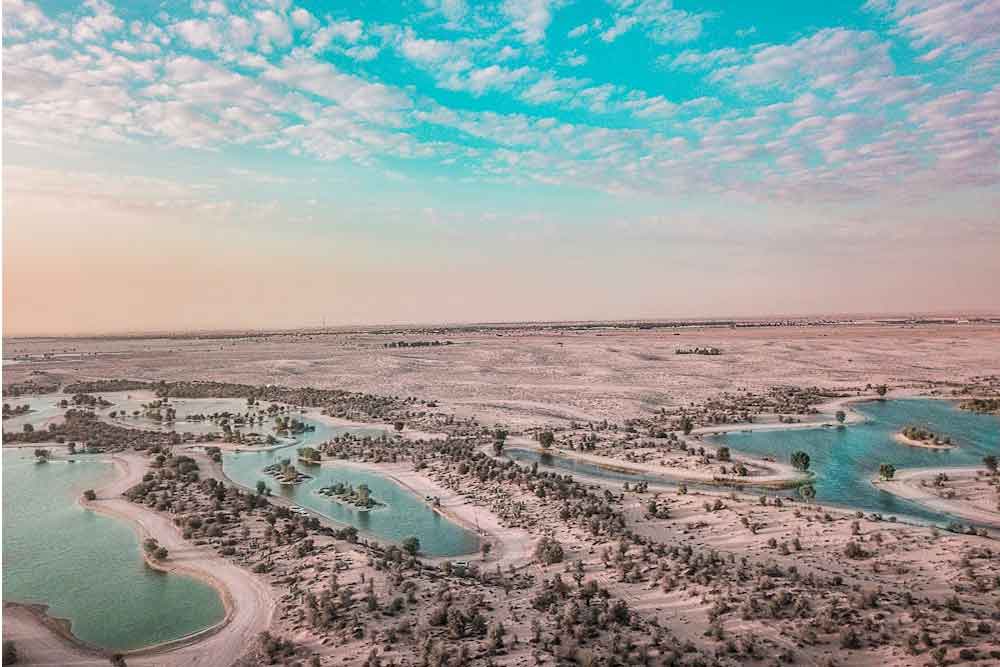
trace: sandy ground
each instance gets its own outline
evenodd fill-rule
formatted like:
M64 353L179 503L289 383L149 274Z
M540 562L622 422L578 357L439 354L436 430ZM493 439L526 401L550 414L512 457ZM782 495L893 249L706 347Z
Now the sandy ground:
M599 329L555 331L533 328L466 331L443 329L422 333L335 332L303 335L287 334L227 339L15 339L5 341L4 355L74 352L88 356L21 363L4 367L5 383L31 378L33 370L91 378L120 377L151 380L213 380L343 389L435 399L458 414L519 426L574 420L623 419L741 389L761 391L776 385L863 387L869 383L887 383L895 387L932 382L959 382L976 375L1000 374L1000 326L984 324L920 325L856 324L852 325L632 330ZM389 340L451 340L453 345L416 348L383 348ZM722 349L720 356L676 355L676 348L706 344Z
M97 491L97 500L82 504L94 510L129 521L136 529L141 541L152 536L169 551L168 560L155 565L159 569L198 578L210 584L218 590L224 601L226 616L220 624L197 635L159 646L145 648L128 653L128 665L225 667L246 650L251 639L271 625L277 594L263 581L206 548L196 546L185 540L167 516L131 502L121 496L123 492L140 481L147 467L147 457L133 453L121 453L111 458L121 474ZM31 660L23 664L107 664L107 658L95 658L94 653L61 636L29 610L18 608L12 616L4 615L4 637L15 640L17 647Z
M956 516L975 525L1000 530L1000 510L995 480L985 474L982 468L958 467L950 468L909 469L898 471L890 482L874 478L873 483L883 490L919 503L930 508ZM934 481L939 473L947 474L948 480L940 487L935 486ZM955 494L950 498L944 494Z

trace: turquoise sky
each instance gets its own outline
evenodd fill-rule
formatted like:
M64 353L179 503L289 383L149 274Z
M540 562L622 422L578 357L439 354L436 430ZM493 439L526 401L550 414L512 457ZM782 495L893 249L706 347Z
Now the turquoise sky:
M365 322L633 317L805 312L1000 309L1000 231L1000 6L993 0L694 2L662 0L545 0L366 2L73 2L4 0L5 331L12 333ZM268 304L234 304L230 294L250 286ZM99 297L111 285L121 297L116 306ZM39 296L59 306L39 315ZM949 271L945 282L928 271Z

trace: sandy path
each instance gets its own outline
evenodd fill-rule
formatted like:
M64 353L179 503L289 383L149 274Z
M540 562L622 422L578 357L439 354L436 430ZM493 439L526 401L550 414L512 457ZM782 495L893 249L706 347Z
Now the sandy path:
M194 636L127 653L128 665L228 667L248 649L256 635L271 625L277 597L268 584L204 547L198 547L183 539L180 531L168 517L126 500L120 494L141 480L147 466L147 458L133 453L121 453L112 457L119 475L97 491L97 500L81 503L88 508L129 521L135 528L141 540L154 536L169 552L169 559L155 567L171 572L197 578L215 587L223 599L227 615L221 623ZM4 613L4 636L15 640L29 661L23 664L80 665L107 664L107 658L95 658L95 653L62 636L37 613L25 608L14 607Z
M169 558L159 566L170 571L198 578L218 589L226 607L226 619L223 625L207 631L203 639L193 638L169 644L176 647L163 653L164 646L136 651L129 659L129 664L146 665L196 665L206 667L223 667L230 664L244 652L253 638L271 625L276 596L266 583L207 548L196 546L184 539L180 531L168 517L126 500L120 494L140 481L146 469L146 459L141 455L126 453L114 456L113 461L126 473L98 491L98 500L87 504L95 510L127 519L136 526L141 538L154 537L169 551Z
M977 473L982 472L982 468L968 467L954 467L950 468L919 468L896 471L893 479L889 481L875 479L871 482L880 489L938 511L949 514L977 526L1000 530L1000 513L970 503L961 499L949 499L938 496L930 488L922 486L921 482L931 483L939 473L947 474L951 482L976 479Z

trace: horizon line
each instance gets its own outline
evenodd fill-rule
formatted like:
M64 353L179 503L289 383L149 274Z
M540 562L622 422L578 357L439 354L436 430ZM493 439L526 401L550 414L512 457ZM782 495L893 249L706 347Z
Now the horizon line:
M646 317L591 319L461 321L356 323L247 328L205 328L166 330L160 329L87 331L68 333L34 333L11 335L3 334L2 341L41 339L56 340L62 339L192 337L197 336L214 337L223 336L236 337L248 335L317 334L363 332L380 329L457 328L467 327L506 328L521 326L583 325L674 324L705 325L739 323L762 323L786 320L821 321L829 319L831 324L865 321L910 320L917 318L932 318L944 320L971 318L991 320L1000 318L1000 312L988 309L961 309L957 310L856 312L775 313L750 316L742 315L721 315L678 317Z

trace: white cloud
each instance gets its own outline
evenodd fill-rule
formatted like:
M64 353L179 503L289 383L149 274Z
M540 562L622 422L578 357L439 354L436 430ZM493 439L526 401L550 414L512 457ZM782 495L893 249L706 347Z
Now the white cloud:
M931 60L944 56L962 59L981 57L988 63L995 66L1000 60L1000 4L994 0L869 0L864 7L868 10L880 14L895 22L897 31L907 37L917 50L926 50L925 59Z
M96 41L103 38L104 33L114 33L120 31L124 26L124 22L114 14L112 6L104 0L87 0L84 4L93 14L80 19L73 28L73 37L78 42Z
M503 0L502 11L519 34L519 38L526 44L534 44L542 41L552 18L552 10L556 4L555 0Z
M612 25L601 33L601 39L606 42L612 42L636 26L641 26L649 38L659 43L684 43L696 40L701 35L704 21L714 16L708 12L697 13L674 8L672 0L611 0L615 6L615 13Z
M468 8L465 0L423 0L426 7L430 10L439 14L445 18L449 27L457 27L465 17L468 11Z
M350 44L354 44L361 40L364 34L364 23L359 20L332 21L317 29L311 38L310 50L317 53L327 49L335 41L342 41Z
M214 23L195 19L190 19L173 25L173 30L191 46L197 49L205 49L219 51L222 45L222 39Z
M258 27L258 45L261 50L267 52L275 46L280 47L288 47L292 41L292 33L285 18L272 10L262 10L254 13L254 17Z

